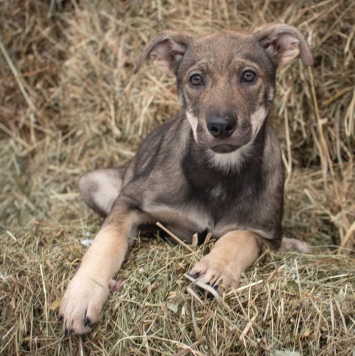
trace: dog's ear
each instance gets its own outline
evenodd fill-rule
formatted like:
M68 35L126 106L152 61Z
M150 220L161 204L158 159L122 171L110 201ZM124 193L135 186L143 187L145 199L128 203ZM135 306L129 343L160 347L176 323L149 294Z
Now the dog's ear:
M139 71L145 59L150 57L154 65L160 69L165 71L169 70L174 71L184 55L187 48L188 44L193 37L183 32L168 31L164 31L159 33L147 43L142 54L136 59L136 63L135 74Z
M273 23L256 28L253 32L254 36L258 39L269 55L276 61L278 65L286 63L294 59L299 55L304 65L308 66L313 65L313 57L309 46L302 34L294 27L292 26L280 23Z

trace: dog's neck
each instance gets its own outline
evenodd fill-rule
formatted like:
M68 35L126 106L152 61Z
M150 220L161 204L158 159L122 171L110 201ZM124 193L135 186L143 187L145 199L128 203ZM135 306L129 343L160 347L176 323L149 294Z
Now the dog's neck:
M229 157L224 160L229 161L229 169L222 165L226 162L219 161L216 165L216 159L211 161L210 153L205 150L202 152L191 136L190 146L186 153L182 163L187 186L186 193L190 201L195 201L198 205L202 207L206 206L213 211L213 217L214 221L219 221L222 217L226 207L232 209L232 205L239 201L247 202L251 202L259 198L260 193L264 190L265 184L265 177L263 169L263 159L262 161L263 150L258 147L260 141L264 140L262 132L247 152L242 152L240 158L235 152L234 154L238 157L236 162L232 165L233 154L229 154ZM229 197L233 197L232 201Z
M238 197L257 196L259 191L261 191L264 183L263 160L264 149L266 137L266 124L264 124L252 142L236 151L231 153L223 154L216 154L198 146L194 140L192 132L187 150L182 163L183 167L183 171L189 186L189 195L191 199L195 196L195 199L204 201L207 205L209 201L217 199L222 200L231 195Z

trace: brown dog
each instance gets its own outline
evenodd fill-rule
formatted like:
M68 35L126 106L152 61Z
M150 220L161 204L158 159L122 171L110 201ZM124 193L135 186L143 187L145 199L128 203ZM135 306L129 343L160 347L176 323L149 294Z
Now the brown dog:
M160 221L183 240L190 241L193 234L209 231L218 239L213 248L189 273L214 287L223 286L236 287L244 270L256 260L263 245L267 244L276 249L280 248L282 237L284 174L279 143L267 120L269 111L274 99L276 70L281 65L299 56L305 65L312 65L312 55L304 38L294 27L283 24L269 24L250 32L222 32L199 38L195 38L185 33L170 31L161 32L148 43L137 62L137 72L146 58L150 57L157 67L171 71L176 75L178 91L182 112L156 129L146 138L134 159L126 169L97 170L84 175L80 181L80 188L84 201L98 213L106 218L92 245L83 257L80 268L70 283L61 303L60 312L66 332L78 334L86 333L98 319L109 294L109 283L121 266L127 252L130 238L136 237L140 226ZM294 241L286 240L284 244L293 245Z

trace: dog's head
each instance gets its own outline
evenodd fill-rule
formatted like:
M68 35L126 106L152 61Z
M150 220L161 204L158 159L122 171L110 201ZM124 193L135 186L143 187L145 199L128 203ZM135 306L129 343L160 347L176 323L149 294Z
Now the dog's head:
M270 24L258 28L251 32L222 32L197 38L185 33L170 31L161 32L149 41L137 62L136 72L139 70L144 60L150 57L155 65L161 69L171 71L176 75L179 96L182 107L192 128L195 141L200 146L219 154L233 152L253 141L265 121L274 98L276 69L281 65L288 62L300 55L302 62L306 65L311 65L313 61L309 46L299 31L294 27L283 24Z

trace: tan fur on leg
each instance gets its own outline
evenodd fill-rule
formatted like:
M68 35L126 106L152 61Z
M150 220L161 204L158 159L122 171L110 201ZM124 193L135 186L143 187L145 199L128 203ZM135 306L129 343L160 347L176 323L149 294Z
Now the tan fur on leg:
M135 223L136 218L135 213L131 212L125 220L121 215L121 225L104 224L95 238L93 243L84 256L80 268L70 283L63 298L60 308L60 314L63 318L65 331L69 333L82 334L89 332L92 325L98 321L103 307L108 297L110 291L109 286L113 276L120 268L128 248L128 236L132 227Z
M240 231L233 231L226 234L219 239L215 244L211 252L200 260L190 272L190 275L199 277L200 281L215 287L230 287L237 288L241 274L258 258L260 248L259 237L254 233L242 230Z
M304 242L300 241L296 239L283 237L281 244L280 251L284 252L291 251L296 251L300 252L309 253L311 252L311 248Z

